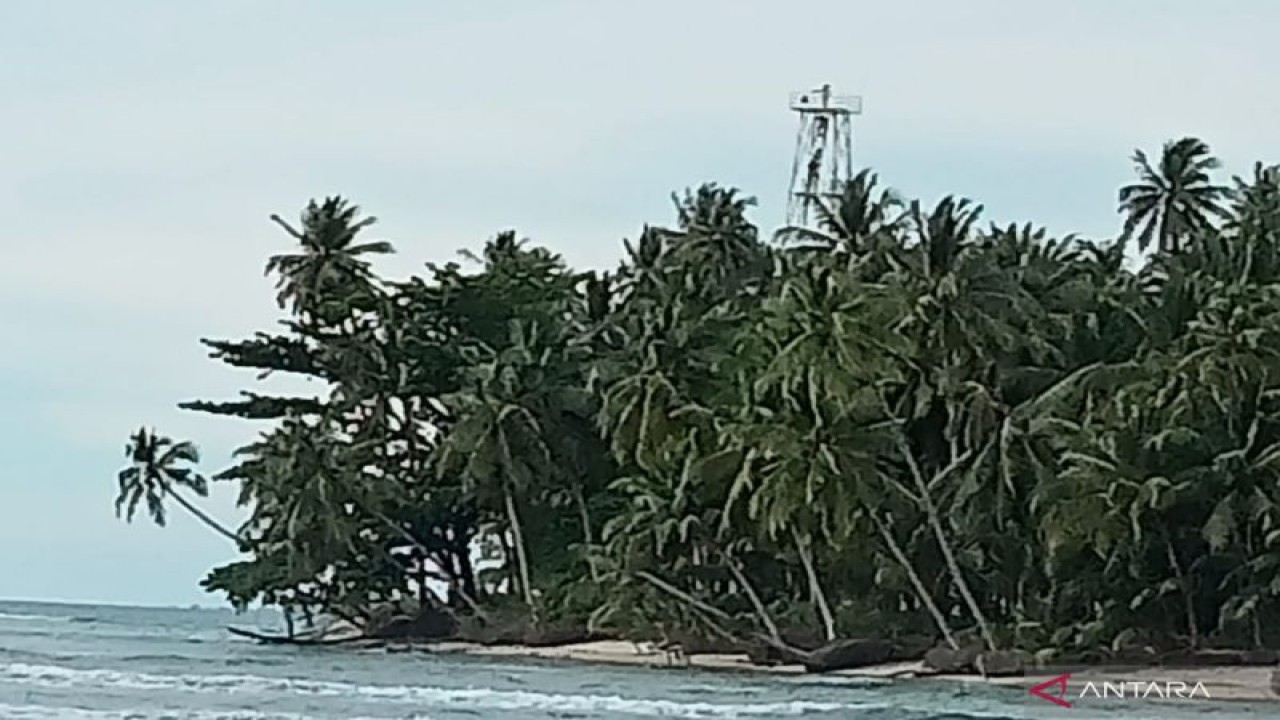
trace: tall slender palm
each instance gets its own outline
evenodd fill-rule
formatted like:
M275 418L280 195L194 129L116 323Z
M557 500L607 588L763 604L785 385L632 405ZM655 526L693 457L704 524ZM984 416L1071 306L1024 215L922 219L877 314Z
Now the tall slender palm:
M743 393L749 414L747 422L727 433L751 450L728 495L723 521L726 525L740 521L731 507L741 496L746 502L748 519L759 523L770 542L788 534L804 569L810 596L829 641L837 637L836 621L815 560L814 546L829 534L826 530L853 516L858 503L851 478L865 484L877 472L876 419L860 417L853 398L857 397L858 372L873 362L867 349L877 341L863 320L872 314L853 317L852 301L840 306L842 298L821 297L826 288L799 287L773 312L790 312L799 322L778 318L782 335L756 339L777 357ZM819 312L823 306L835 305L842 314ZM794 310L806 306L811 312L807 319ZM823 324L821 314L833 319Z
M989 374L988 357L1015 348L1019 332L1009 319L1020 314L1030 315L1036 309L1003 269L988 261L972 238L972 230L983 209L967 200L947 196L930 212L913 202L908 212L918 244L912 248L911 265L901 273L911 308L897 328L916 345L903 385L885 408L902 423L895 444L915 491L913 501L921 506L955 588L977 624L988 647L995 650L995 638L985 614L965 575L961 560L965 534L953 531L943 519L939 499L953 486L978 450L978 438L990 433L994 402L982 376Z
M1119 192L1119 211L1126 216L1123 233L1127 239L1136 232L1140 250L1145 250L1156 240L1161 253L1179 253L1189 235L1208 229L1214 219L1226 217L1224 203L1229 195L1229 188L1215 183L1210 173L1221 165L1206 143L1196 138L1185 137L1164 145L1158 167L1153 167L1144 151L1136 150L1132 158L1138 175L1137 182L1124 186Z
M171 498L213 530L240 545L241 538L198 508L179 493L178 489L183 488L205 498L209 492L207 479L189 466L199 462L198 448L189 441L176 441L141 427L130 439L125 451L131 465L118 473L119 493L115 502L116 516L123 515L127 522L131 522L139 504L145 501L148 513L157 525L164 526L166 521L165 498Z
M311 201L302 214L301 230L296 229L277 215L270 218L301 244L300 252L272 255L265 268L266 274L277 273L278 302L281 308L290 307L296 312L316 313L322 303L359 290L361 286L372 284L373 276L365 256L395 252L390 242L380 241L355 244L358 233L376 222L374 217L361 218L359 208L340 197L330 197L319 203Z
M440 476L457 475L473 495L500 507L512 539L522 594L531 611L535 611L529 545L520 508L545 497L547 488L561 485L566 471L556 463L554 445L564 440L563 418L572 393L563 354L567 345L561 336L538 323L513 323L509 347L500 349L484 347L477 351L478 362L463 391L445 396L444 402L459 420L442 443L436 460Z

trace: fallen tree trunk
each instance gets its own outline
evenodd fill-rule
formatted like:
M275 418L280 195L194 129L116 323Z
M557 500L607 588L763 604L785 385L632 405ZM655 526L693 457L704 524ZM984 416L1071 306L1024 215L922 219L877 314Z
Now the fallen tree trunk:
M737 641L736 636L715 624L712 619L718 619L728 622L734 620L729 614L702 601L662 579L646 571L638 571L637 576L667 594L685 603L704 617L713 631L731 641ZM778 651L786 663L803 662L808 656L808 652L794 647L782 641L774 626L771 633L753 632L752 637L758 641Z
M294 637L264 633L233 626L227 626L227 631L234 635L251 639L264 644L308 646L336 645L367 639L364 635L358 635L342 637Z

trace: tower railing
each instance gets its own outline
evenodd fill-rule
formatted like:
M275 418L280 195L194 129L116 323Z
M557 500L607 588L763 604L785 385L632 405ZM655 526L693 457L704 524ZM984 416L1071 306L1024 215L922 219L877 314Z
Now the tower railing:
M790 94L790 107L793 111L802 112L830 112L836 114L860 115L862 111L862 97L855 95L837 95L825 94L820 90L794 92Z

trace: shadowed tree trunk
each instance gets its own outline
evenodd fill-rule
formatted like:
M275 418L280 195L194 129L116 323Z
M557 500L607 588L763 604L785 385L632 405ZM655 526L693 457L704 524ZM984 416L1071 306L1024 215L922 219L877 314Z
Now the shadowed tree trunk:
M1180 563L1171 540L1166 539L1166 551L1168 560L1179 584L1180 592L1184 602L1184 610L1192 649L1198 649L1200 645L1200 632L1195 607L1191 584Z
M583 530L584 539L586 548L586 560L590 577L593 582L599 582L599 574L593 554L593 545L594 541L590 514L581 485L574 485L574 498L578 511Z
M983 639L989 650L998 650L997 645L986 618L963 575L962 570L944 530L940 514L931 496L929 487L917 462L905 439L899 437L898 441L900 451L907 463L926 514L927 521L934 536L954 584L978 626Z
M780 646L786 644L777 625L753 585L745 575L736 559L726 555L725 559L727 567L736 582L746 595L757 616L766 629L771 639Z
M959 645L943 614L912 564L885 524L872 512L871 517L881 537L897 562L901 565L918 597L932 618L935 624L949 646L953 649L959 649Z
M792 535L808 581L811 597L815 605L824 629L824 635L828 641L835 640L837 636L835 620L819 578L810 549L809 543L800 533L798 529L792 526Z
M522 529L513 494L508 487L504 494L504 502L509 523L511 527L520 580L521 589L523 598L536 624L537 617L530 579L529 564Z

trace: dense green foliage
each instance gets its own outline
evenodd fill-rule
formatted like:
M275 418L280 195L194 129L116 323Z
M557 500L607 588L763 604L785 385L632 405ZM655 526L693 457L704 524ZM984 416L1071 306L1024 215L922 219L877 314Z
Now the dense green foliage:
M1052 237L1033 226L985 227L971 202L948 196L932 208L902 201L863 171L824 213L824 231L790 229L763 239L747 217L752 201L712 184L677 197L674 227L645 227L612 273L576 272L554 254L504 232L475 254L400 283L374 276L366 257L392 248L356 237L373 222L336 197L307 207L298 230L275 218L300 243L296 254L271 258L286 329L241 341L207 341L215 357L231 365L318 378L328 389L316 400L247 394L240 402L186 404L201 411L278 421L218 479L236 481L252 516L238 533L248 559L212 571L205 584L238 605L261 602L361 620L376 601L415 594L431 602L424 577L449 584L447 604L463 612L501 602L526 604L540 619L574 617L642 634L692 628L707 634L777 636L802 625L827 634L974 633L990 645L1075 649L1269 642L1280 612L1280 170L1262 166L1232 186L1214 184L1216 163L1200 140L1167 144L1156 167L1138 152L1138 180L1119 194L1125 232L1111 244ZM478 573L469 550L485 537L502 547L500 568ZM1154 249L1138 269L1124 262L1129 239Z

